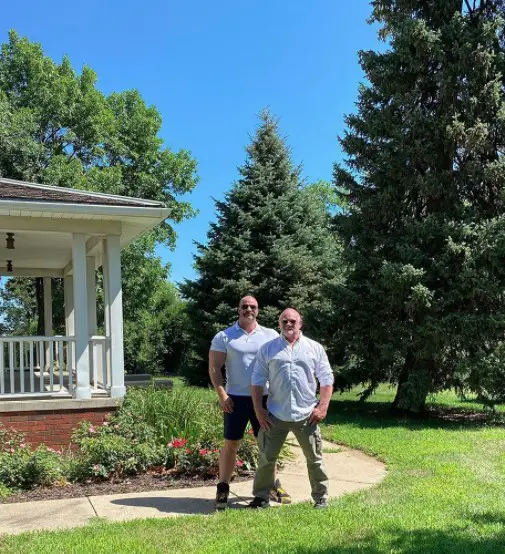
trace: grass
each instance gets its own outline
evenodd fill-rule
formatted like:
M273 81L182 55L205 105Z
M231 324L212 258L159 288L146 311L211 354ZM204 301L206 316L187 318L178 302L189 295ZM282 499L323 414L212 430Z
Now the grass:
M393 391L381 389L366 404L356 402L356 390L343 396L335 394L323 432L325 438L364 450L386 462L390 473L379 486L331 501L329 511L314 511L308 504L258 512L232 510L209 517L201 516L110 524L100 520L85 528L70 531L33 533L0 539L0 553L99 553L135 552L280 553L323 554L337 552L344 554L414 553L495 554L505 551L505 429L501 426L477 422L471 417L455 422L443 419L411 420L391 416L387 410ZM446 393L442 397L432 399L437 405L442 404L453 410L472 410L479 406Z

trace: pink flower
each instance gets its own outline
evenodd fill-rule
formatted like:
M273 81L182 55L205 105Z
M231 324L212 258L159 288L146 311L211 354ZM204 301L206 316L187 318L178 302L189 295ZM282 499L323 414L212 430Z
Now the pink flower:
M101 424L104 426L109 426L109 422L107 421L105 421Z
M203 456L204 456L210 452L209 450L205 449L200 449L199 452L200 455Z
M88 428L88 432L92 434L96 433L96 430L94 426L92 425Z
M190 454L191 452L191 451L188 447L185 451L186 454Z
M183 438L174 438L169 444L168 442L168 446L170 446L174 448L181 448L185 446L187 442L187 440Z
M242 460L238 459L237 458L236 465L237 467L241 467L245 464L244 463Z
M25 447L26 449L26 444L25 443L21 443L20 446L20 448L24 449Z

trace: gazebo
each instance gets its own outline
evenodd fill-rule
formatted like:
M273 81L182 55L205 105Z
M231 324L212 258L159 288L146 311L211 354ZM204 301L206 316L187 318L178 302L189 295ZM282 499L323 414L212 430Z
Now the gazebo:
M37 410L41 402L52 400L51 404L58 400L78 401L80 406L97 398L121 398L125 395L124 372L122 292L120 255L121 249L165 219L170 212L162 203L141 199L30 183L0 178L0 275L8 277L43 277L44 319L44 336L0 336L0 414L5 413L7 401L30 400L31 410ZM51 283L53 278L63 279L65 316L65 336L55 336L53 332ZM104 322L97 322L96 270L101 267L103 272ZM98 329L103 329L103 334L98 334Z

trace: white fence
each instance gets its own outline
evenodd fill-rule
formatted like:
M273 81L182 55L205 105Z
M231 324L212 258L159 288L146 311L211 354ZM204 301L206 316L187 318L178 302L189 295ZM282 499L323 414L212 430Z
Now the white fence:
M30 336L0 336L0 398L62 394L72 394L76 381L75 346L75 337L61 336ZM90 385L94 390L107 389L110 385L110 340L101 336L92 336L89 341L90 363Z

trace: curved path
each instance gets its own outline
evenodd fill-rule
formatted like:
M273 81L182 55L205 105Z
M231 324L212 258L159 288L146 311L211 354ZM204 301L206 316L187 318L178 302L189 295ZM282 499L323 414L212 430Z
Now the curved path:
M32 530L44 530L69 528L86 525L90 519L97 516L113 521L123 521L140 518L167 517L195 514L210 514L214 512L215 486L168 490L56 500L29 502L17 504L3 504L0 509L0 533L14 534ZM386 476L386 469L383 463L358 451L323 441L324 457L330 479L330 494L331 498L374 486ZM294 502L310 501L310 488L304 458L298 445L292 447L293 458L279 474L283 487L288 490ZM230 508L244 508L251 499L252 481L230 484Z

